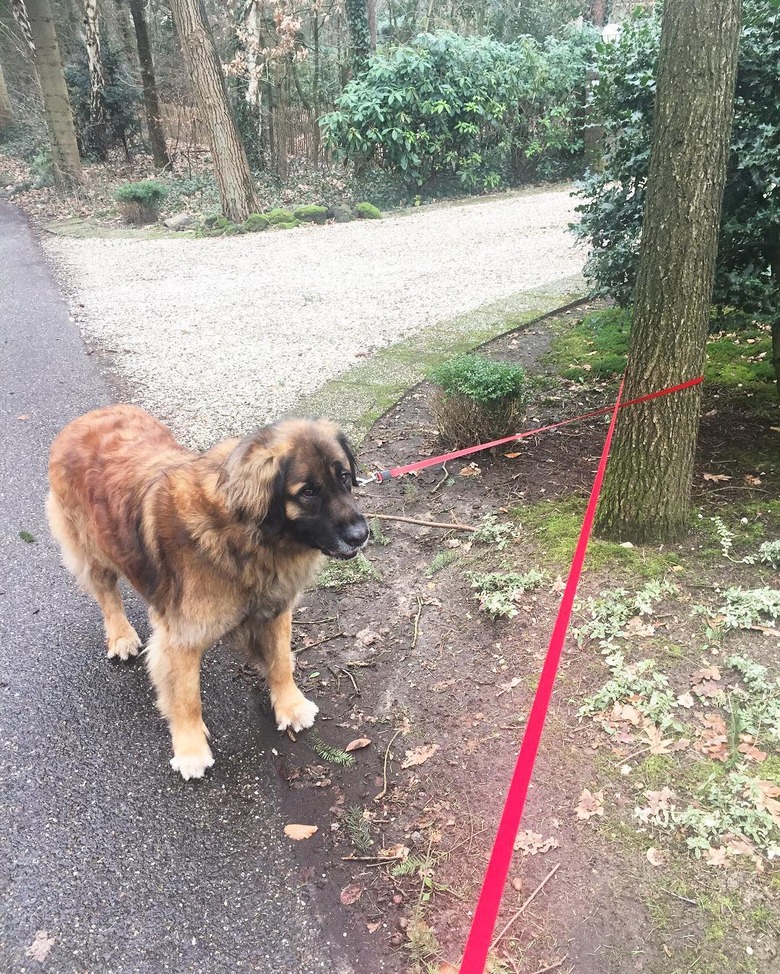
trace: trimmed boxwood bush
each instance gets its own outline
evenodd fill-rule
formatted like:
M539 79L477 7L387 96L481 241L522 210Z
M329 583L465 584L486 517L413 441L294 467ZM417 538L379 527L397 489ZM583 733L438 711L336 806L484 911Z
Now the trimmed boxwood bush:
M434 385L431 406L442 440L450 446L459 447L492 440L516 432L523 418L526 395L526 381L524 369L512 363L494 361L480 355L463 355L434 367L429 371L429 378Z
M134 183L129 183L119 187L115 193L115 199L119 202L121 211L128 221L136 223L147 223L156 222L159 211L159 206L168 191L165 185L155 180L144 180Z

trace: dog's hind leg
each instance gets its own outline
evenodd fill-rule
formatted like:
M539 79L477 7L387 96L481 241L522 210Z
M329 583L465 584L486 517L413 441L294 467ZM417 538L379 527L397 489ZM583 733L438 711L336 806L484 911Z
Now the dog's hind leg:
M296 732L313 725L318 709L317 705L305 697L295 683L293 678L294 660L291 650L291 634L292 612L288 609L270 621L250 623L250 631L242 633L242 640L253 657L261 664L259 668L264 670L278 729L285 730L289 727Z
M113 569L102 562L86 529L74 515L68 516L54 493L50 491L46 506L47 514L52 535L60 545L64 565L76 578L80 586L98 602L103 614L109 657L118 657L124 660L137 655L141 646L141 641L127 618L118 586L118 575Z
M149 674L156 691L158 708L169 724L174 755L170 762L173 769L179 771L185 780L201 777L214 761L207 739L207 731L202 719L200 688L200 665L205 646L183 646L175 643L164 626L156 626L146 650L146 660Z

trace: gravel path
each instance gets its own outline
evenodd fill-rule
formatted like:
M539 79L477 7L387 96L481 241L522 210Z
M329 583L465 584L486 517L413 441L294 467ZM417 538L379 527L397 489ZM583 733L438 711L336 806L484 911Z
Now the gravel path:
M373 221L215 239L120 240L49 238L44 246L64 279L87 345L104 353L128 397L165 420L177 434L199 445L260 425L291 409L297 400L373 352L427 326L527 289L548 287L581 271L585 255L565 228L575 217L568 189L555 188L454 206L436 206Z

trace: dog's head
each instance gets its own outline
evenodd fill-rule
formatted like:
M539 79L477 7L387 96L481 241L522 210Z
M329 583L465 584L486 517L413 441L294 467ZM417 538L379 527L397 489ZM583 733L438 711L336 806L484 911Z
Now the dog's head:
M227 456L219 481L230 509L238 518L254 522L268 539L285 537L335 558L346 559L354 557L367 541L369 532L366 520L359 511L351 488L357 485L355 458L343 434L329 421L286 420L264 428L240 441Z

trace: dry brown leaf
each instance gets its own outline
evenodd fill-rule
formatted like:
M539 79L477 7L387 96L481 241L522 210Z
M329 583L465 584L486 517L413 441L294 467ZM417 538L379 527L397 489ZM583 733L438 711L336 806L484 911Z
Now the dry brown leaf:
M507 452L509 453L504 453L503 456L507 458L514 459L522 455L521 454L520 452Z
M340 897L340 901L344 906L352 905L360 899L364 888L358 884L350 884L341 890Z
M584 789L581 794L576 809L576 814L578 819L583 820L587 820L596 815L603 816L603 790L593 793L588 789Z
M727 850L724 846L717 848L704 849L703 857L709 866L716 867L721 867L726 864L727 854Z
M25 949L25 955L36 961L43 963L47 958L56 940L45 930L38 930L32 943Z
M652 866L659 867L666 864L666 855L660 850L655 847L651 847L646 850L646 857Z
M698 738L695 748L703 753L716 760L727 761L730 755L727 730L724 718L717 714L709 714L705 715L699 715L699 719L703 726L698 732Z
M311 838L318 830L318 826L314 825L289 824L284 827L284 832L287 837L295 841L305 840Z
M477 464L473 462L462 468L459 472L459 475L463 477L477 476L481 475L481 468Z
M754 743L743 741L738 747L737 749L740 753L744 754L749 761L753 761L756 763L762 763L767 759L768 754L757 747Z
M642 715L638 709L629 704L623 704L615 702L610 713L610 719L617 721L625 721L635 726L639 726L642 720Z
M722 680L721 671L717 665L712 665L698 670L693 673L691 677L691 683L694 684L702 681L715 680Z
M626 632L637 637L648 637L655 635L655 627L647 623L639 616L634 616L628 623L626 627Z
M650 743L649 750L651 754L658 755L668 754L672 749L674 745L674 740L663 738L663 733L661 729L655 725L649 722L644 725L643 729L646 736Z
M744 478L747 485L752 486L761 486L762 480L757 476L749 474L746 474Z
M727 481L732 479L729 475L704 473L702 478L706 481L717 482Z
M374 933L381 926L381 922L366 922L366 926L369 933Z
M404 769L422 765L439 750L439 744L432 744L405 751L405 759L401 766Z
M369 738L358 738L347 744L344 750L350 752L367 747L372 743Z
M676 796L674 791L666 786L659 791L648 791L645 793L648 800L648 804L651 811L654 814L661 810L669 810Z
M686 692L677 697L677 703L681 706L688 709L692 708L695 704L693 697L690 692Z
M755 783L759 792L759 796L753 796L749 787L744 792L744 797L753 797L759 810L766 810L770 815L778 826L780 826L780 794L780 786L776 785L774 781L758 780Z
M705 680L691 687L694 694L703 698L709 698L716 697L724 692L724 687L723 683L716 680Z
M555 837L550 837L545 840L541 834L530 831L522 830L518 832L514 845L514 851L520 851L525 855L535 855L548 852L552 849L559 847L560 843Z
M404 860L409 856L410 848L400 843L395 845L379 850L378 857L382 859L393 860Z

